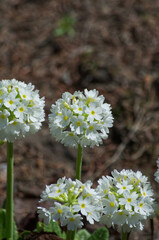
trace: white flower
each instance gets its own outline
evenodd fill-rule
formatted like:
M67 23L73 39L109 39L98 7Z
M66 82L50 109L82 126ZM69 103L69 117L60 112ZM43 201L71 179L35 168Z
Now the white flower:
M72 105L73 111L77 114L82 115L84 112L86 107L83 102L84 101L80 101L76 102Z
M64 224L65 226L64 219L65 221L65 216L69 215L67 214L70 213L70 208L66 206L64 206L57 202L55 202L55 207L51 207L50 206L49 211L51 214L51 219L55 221L61 220L60 221L62 226Z
M108 176L106 177L102 177L98 182L99 184L96 189L96 192L100 197L99 201L102 205L102 214L100 222L105 223L108 227L113 225L113 227L117 226L118 231L124 231L129 232L132 230L143 230L143 225L145 220L152 217L156 209L156 205L154 201L152 188L150 184L147 180L147 177L143 176L141 172L137 171L136 173L131 170L123 170L119 172L115 170L111 173L113 177Z
M94 221L99 222L101 214L100 216L100 214L99 210L97 206L92 207L90 208L88 213L87 214L86 218L87 220L90 224L94 224Z
M77 228L81 228L83 225L82 220L81 222L82 218L80 214L72 214L71 211L63 222L63 226L67 225L67 229L73 231Z
M83 198L81 195L78 199L78 204L73 206L74 211L77 212L81 211L82 214L86 216L90 211L90 210L92 206L92 202L90 198L89 197Z
M67 109L62 109L62 110L58 115L57 117L56 115L55 123L57 123L57 126L63 128L67 127L69 125L70 121L71 118L73 114L72 114L71 110Z
M124 193L125 191L130 190L134 187L133 186L129 184L126 180L122 180L124 181L121 183L118 182L116 185L117 189L118 188L117 192L120 194Z
M126 223L127 218L129 214L130 213L126 210L117 210L117 211L113 213L112 218L112 220L113 224L122 225Z
M70 127L72 131L79 135L80 135L84 133L84 129L86 128L86 122L84 122L84 116L77 116L79 117L73 116L72 119Z
M42 192L40 203L47 200L51 200L53 204L48 210L50 214L48 218L47 211L40 211L40 217L43 217L51 220L57 221L60 220L61 226L67 226L67 230L73 230L76 228L81 228L83 224L82 221L84 215L89 223L94 224L94 221L99 221L101 214L102 205L99 201L99 197L95 196L97 195L95 190L91 188L92 182L88 180L85 184L78 180L73 181L72 179L68 179L64 178L58 180L56 184L51 184L50 186L46 186L46 190ZM55 200L55 202L52 201Z
M144 198L142 198L139 200L138 201L135 205L134 207L134 211L141 214L141 215L145 215L149 214L149 216L152 212L153 214L153 209L151 205L149 203L148 204Z
M4 100L4 106L8 109L12 111L16 108L17 104L19 104L19 99L16 98L17 94L17 93L18 92L14 91L8 94L8 95Z
M7 126L9 121L8 118L10 115L10 113L5 109L2 111L0 111L0 129L2 129L6 126Z
M117 212L118 204L114 195L110 194L108 195L108 199L103 199L102 204L104 208L103 209L103 213L107 214L111 214L115 212L116 210Z
M49 212L46 208L40 207L38 207L38 209L37 213L39 214L39 218L43 219L45 224L48 225L51 220L51 215L50 210Z
M158 157L157 164L157 168L158 168L154 175L155 177L155 181L159 183L159 159Z
M90 90L85 89L83 93L79 91L74 92L74 95L67 92L62 95L62 98L58 99L55 104L51 105L51 112L49 115L49 126L51 134L57 139L55 140L62 142L66 146L76 147L76 149L79 144L83 147L90 146L90 147L99 146L99 144L102 144L102 140L108 138L109 128L112 127L113 119L111 111L111 108L109 104L104 103L104 96L98 96L98 90Z
M97 188L97 193L102 197L107 196L110 190L110 184L109 179L104 176L103 175L101 180L100 178L98 181L99 184Z
M34 133L40 129L41 124L44 120L44 98L40 98L37 90L34 90L34 86L30 83L26 84L15 79L10 80L4 80L0 81L0 140L6 140L4 141L14 142L14 140L22 136L25 137L29 133Z
M61 141L64 145L65 146L69 146L76 147L78 142L78 138L77 134L72 132L67 131L66 130L62 140Z
M85 108L87 109L85 111L87 115L88 113L87 119L89 122L93 122L95 120L101 120L102 116L101 114L102 112L102 108L100 107L96 107L96 104L94 103L90 103L89 107Z
M138 194L136 192L130 193L129 191L125 191L123 194L123 198L119 198L119 203L122 205L124 205L126 210L130 210L130 211L132 210L132 206L134 206L136 202L137 197L138 199Z

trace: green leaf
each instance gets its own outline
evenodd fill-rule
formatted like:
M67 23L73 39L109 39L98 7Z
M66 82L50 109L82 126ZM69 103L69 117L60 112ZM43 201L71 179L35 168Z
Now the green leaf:
M87 230L83 229L81 230L80 230L76 233L75 238L75 240L86 240L91 236L89 232Z
M18 234L17 227L15 221L13 221L13 240L17 240L18 238Z
M31 231L27 231L27 230L23 232L22 232L19 237L18 240L24 240L24 237L29 234L31 233Z
M46 232L51 232L57 234L57 236L62 237L60 238L64 238L66 236L64 232L62 232L60 227L58 223L58 222L49 221L51 222L47 225L44 224L44 229L43 227L45 233Z
M54 32L54 35L58 37L59 36L66 35L64 34L71 36L69 37L73 37L75 34L74 26L76 21L75 22L75 18L69 15L67 15L63 16L59 21L58 20L57 27Z
M42 231L43 231L43 223L42 222L38 222L35 230L33 231L39 233Z
M6 209L3 209L3 207L0 211L0 240L4 239L5 237L6 239L6 223L5 225L6 219ZM13 240L17 240L18 238L18 234L17 227L15 221L13 221Z
M5 225L6 211L5 209L1 209L0 212L0 240L4 239L5 237L6 239L5 230Z
M40 233L42 231L50 233L54 233L58 236L62 238L66 238L66 236L65 232L62 232L60 227L58 223L58 222L49 221L51 222L47 225L42 223L43 222L38 222L35 231L36 232Z
M103 227L102 227L98 229L87 239L90 240L108 240L109 238L109 232L107 228Z
M56 30L55 28L54 35L58 37L59 36L61 36L65 34L65 31L61 28L57 28Z
M6 209L1 209L0 212L0 240L1 240L5 238L6 238L6 223L5 225L6 219L5 221L6 217ZM17 240L18 238L18 234L17 227L15 221L13 221L13 240Z
M0 141L0 146L4 144L6 141L4 140L2 141Z

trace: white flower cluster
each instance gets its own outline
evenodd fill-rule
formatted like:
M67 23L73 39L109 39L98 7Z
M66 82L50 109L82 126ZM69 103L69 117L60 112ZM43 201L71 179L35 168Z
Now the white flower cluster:
M100 215L101 208L99 205L98 198L94 189L91 188L92 184L90 180L83 184L78 180L72 181L74 180L64 178L59 179L56 184L51 184L50 186L46 186L46 190L42 193L40 202L48 200L55 200L54 206L47 209L42 207L38 207L38 213L40 218L44 219L44 223L47 224L52 220L55 221L60 221L61 226L67 226L67 229L72 231L83 226L83 216L85 216L88 222L92 224L96 221L99 221L101 214Z
M103 208L103 214L100 220L100 222L104 224L108 227L115 227L116 224L119 232L129 232L132 230L142 230L144 225L144 221L149 218L153 216L156 205L153 198L153 192L149 182L147 181L147 177L143 176L141 172L137 171L136 173L131 170L123 170L119 172L115 169L112 173L113 178L109 176L105 177L103 176L98 182L99 184L97 188L97 194L100 195Z
M65 146L77 147L79 143L83 147L88 146L93 147L102 143L102 139L108 138L109 128L112 127L113 119L110 105L104 102L105 99L103 95L98 96L98 91L94 89L89 91L86 88L83 93L79 91L76 91L72 94L67 92L62 95L62 98L57 100L55 106L54 103L51 107L51 114L49 114L49 125L51 133L55 137L57 141L61 141Z
M22 135L24 137L28 133L33 133L39 130L41 126L41 122L44 121L44 98L40 98L37 90L33 91L34 87L30 82L28 85L23 82L18 81L15 79L10 80L4 80L0 81L0 141L6 140L12 143L14 140Z
M154 175L155 177L155 181L159 183L159 159L158 157L157 164L157 168L158 168Z

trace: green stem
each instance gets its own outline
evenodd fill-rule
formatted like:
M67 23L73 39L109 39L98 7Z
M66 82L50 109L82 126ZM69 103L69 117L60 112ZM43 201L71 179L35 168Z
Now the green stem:
M7 142L7 192L6 209L6 234L7 240L13 240L13 162L14 158L13 153L13 143Z
M66 240L74 240L75 234L76 231L73 231L67 230L67 233Z
M81 180L82 163L82 150L83 150L80 144L78 146L77 158L76 165L76 179ZM72 231L68 230L67 233L66 240L74 240L76 232L76 230Z
M123 232L122 230L121 236L121 240L128 240L129 236L130 233L126 232Z
M80 144L78 146L77 160L76 163L76 179L81 180L81 176L82 166L82 150L83 150Z

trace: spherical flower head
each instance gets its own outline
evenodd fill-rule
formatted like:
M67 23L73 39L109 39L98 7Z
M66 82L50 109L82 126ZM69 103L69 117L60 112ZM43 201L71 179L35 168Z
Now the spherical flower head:
M83 184L81 181L77 180L74 181L70 179L64 178L58 180L56 184L52 184L46 187L45 191L42 193L40 202L44 201L49 200L53 202L53 206L50 207L49 210L39 207L38 209L39 217L44 219L45 222L49 223L51 220L60 222L61 226L67 226L67 230L74 230L83 226L83 217L85 217L90 224L94 224L94 221L99 221L101 214L101 204L99 204L98 195L97 197L96 192L92 187L91 189L92 183L90 180Z
M103 143L103 139L107 139L110 127L112 127L113 121L113 117L111 112L111 108L110 104L104 103L105 98L101 95L99 96L97 90L90 90L85 89L84 92L77 91L72 94L67 92L62 95L62 98L58 99L56 103L51 106L51 112L49 115L49 126L51 134L56 138L56 140L62 142L66 146L77 147L79 143L83 147L89 146L91 147L98 146Z
M157 170L154 175L155 177L155 181L159 183L159 157L157 161L156 160L157 164Z
M134 172L131 170L123 170L119 172L115 169L112 173L112 177L108 176L106 177L102 177L98 182L99 184L96 189L97 195L100 196L100 202L102 203L103 213L100 221L108 227L112 226L113 227L117 226L118 231L124 231L129 232L132 230L142 230L144 225L144 221L149 218L153 215L156 209L156 205L153 196L153 192L149 182L147 181L147 177L143 176L140 171Z
M24 82L18 81L15 79L10 80L4 80L0 81L0 141L6 141L13 142L20 137L24 137L28 134L37 132L40 128L41 124L44 120L44 98L40 98L38 90L34 90L34 85L30 84L25 84Z

